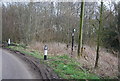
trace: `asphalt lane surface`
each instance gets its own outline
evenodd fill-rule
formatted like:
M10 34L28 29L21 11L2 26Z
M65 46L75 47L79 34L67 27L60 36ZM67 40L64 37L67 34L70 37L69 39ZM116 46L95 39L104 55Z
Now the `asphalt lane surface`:
M29 69L29 68L26 63L16 56L12 54L7 51L3 50L0 49L0 57L2 54L2 79L35 79L35 78L32 73Z
M2 49L0 49L0 81L2 80Z

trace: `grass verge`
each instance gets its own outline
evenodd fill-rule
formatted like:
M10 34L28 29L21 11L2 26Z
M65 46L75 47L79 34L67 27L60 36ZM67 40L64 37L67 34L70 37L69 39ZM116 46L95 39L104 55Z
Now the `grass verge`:
M70 58L66 55L58 56L48 56L48 60L46 61L43 60L43 53L39 53L38 51L30 51L26 48L20 45L16 45L18 46L12 46L6 47L11 49L13 50L20 51L22 53L31 55L39 59L41 59L41 61L51 67L54 71L55 72L59 75L58 76L64 79L99 79L99 77L94 74L92 74L86 71L85 69L81 68L81 67L80 63L76 62L75 60Z

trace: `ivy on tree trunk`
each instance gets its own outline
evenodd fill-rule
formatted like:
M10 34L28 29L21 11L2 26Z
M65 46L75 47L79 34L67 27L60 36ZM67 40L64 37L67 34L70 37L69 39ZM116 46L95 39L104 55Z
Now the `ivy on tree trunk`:
M98 34L97 41L97 46L96 55L95 68L99 66L98 65L99 54L100 42L101 38L100 37L102 24L102 18L103 6L103 1L101 0L101 4L100 13L100 17L99 21L100 19L99 24Z
M81 2L81 8L80 21L80 27L79 34L78 47L78 56L82 55L82 50L81 52L82 44L82 37L83 27L84 15L84 4L85 4L84 0Z

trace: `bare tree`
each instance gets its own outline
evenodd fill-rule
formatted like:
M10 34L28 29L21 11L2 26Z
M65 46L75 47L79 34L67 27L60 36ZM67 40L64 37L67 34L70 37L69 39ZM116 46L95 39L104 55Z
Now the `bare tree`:
M97 42L97 46L96 55L95 68L98 67L99 52L100 43L100 39L101 41L100 36L102 24L102 20L103 8L103 1L101 1L100 16L100 18L99 22L100 20L99 25L98 33Z
M81 9L80 22L80 28L79 35L78 48L78 55L79 57L81 53L82 56L82 46L83 48L82 44L82 40L83 42L82 37L82 33L83 31L82 32L83 28L84 15L84 3L85 5L84 0L83 1L81 4Z

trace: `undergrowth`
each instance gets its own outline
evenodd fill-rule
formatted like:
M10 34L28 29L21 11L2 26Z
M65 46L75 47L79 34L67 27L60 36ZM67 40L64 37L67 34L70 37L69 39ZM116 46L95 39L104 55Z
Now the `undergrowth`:
M88 72L84 69L81 67L80 63L77 62L73 59L64 54L65 55L59 56L48 56L48 60L44 61L43 58L43 53L41 53L37 51L30 51L24 46L23 48L23 46L18 44L17 46L12 46L6 47L11 49L13 50L20 51L22 53L31 55L39 59L44 63L46 64L54 70L54 73L55 71L58 75L60 77L64 79L99 79L99 77L94 74Z

